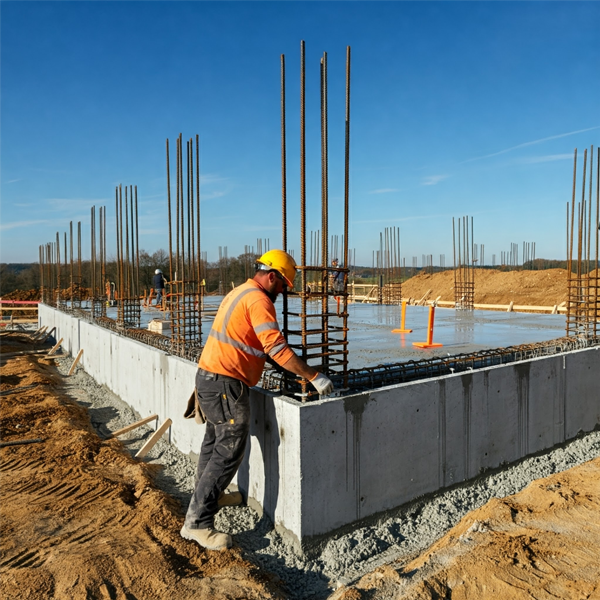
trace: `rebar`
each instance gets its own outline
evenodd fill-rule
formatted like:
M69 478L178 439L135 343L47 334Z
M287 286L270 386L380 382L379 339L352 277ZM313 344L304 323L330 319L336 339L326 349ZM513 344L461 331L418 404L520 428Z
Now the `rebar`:
M184 173L182 133L177 138L176 151L176 164L175 249L172 244L172 215L170 169L169 140L166 144L167 160L168 209L169 233L169 253L170 271L169 292L166 296L166 305L169 312L171 328L170 349L173 354L182 357L198 354L201 347L201 284L199 280L201 259L200 242L196 243L196 233L200 233L199 176L199 139L196 135L196 210L194 210L194 176L193 137L186 142L186 168ZM184 195L184 177L186 188Z
M474 278L474 253L473 240L474 236L473 227L473 217L470 218L470 233L469 230L469 217L465 215L462 219L462 237L461 234L461 219L457 219L457 225L455 228L455 219L452 220L454 265L454 280L455 308L459 310L473 310L474 306L474 291L475 287Z
M331 377L341 394L350 394L385 386L414 381L423 380L450 374L476 370L488 367L529 360L596 346L600 346L600 338L596 337L582 338L565 337L539 343L484 350L472 353L441 357L434 357L416 361L412 360L400 363L382 364L375 366L349 370L344 381L340 375L332 374ZM266 390L283 391L302 397L300 382L297 380L283 389L282 374L275 371L265 371L261 384ZM348 385L342 386L345 379Z
M300 261L299 267L301 282L299 291L300 307L293 312L284 300L284 331L290 346L307 362L319 370L332 376L340 377L343 385L346 377L348 348L347 327L348 231L349 166L350 98L350 53L348 47L346 71L346 131L344 209L344 232L342 236L343 256L343 265L330 265L329 224L328 143L328 86L327 53L323 53L320 62L321 154L321 229L310 236L310 261L307 262L306 209L305 64L305 45L302 40L300 50ZM297 382L303 402L311 397L307 380L301 378ZM282 66L282 127L285 127L285 110L284 71ZM337 259L338 237L332 236L333 257ZM290 330L288 317L299 317L299 325ZM296 385L294 375L282 375L285 386L288 379L291 386ZM343 278L343 285L332 286L333 279L340 280L340 273ZM284 210L282 213L282 228L286 231L287 224ZM336 302L336 309L330 308L330 300ZM282 163L282 173L286 173L286 164ZM282 130L282 144L286 138ZM282 151L282 161L286 155ZM284 237L287 244L287 231Z
M570 337L595 338L598 333L598 324L600 320L599 299L599 285L600 279L598 257L599 250L600 204L599 180L600 176L600 159L596 175L596 200L595 217L593 213L593 163L594 149L592 145L590 152L588 197L586 201L587 148L584 152L582 171L582 187L581 200L577 205L577 215L575 211L575 200L577 184L577 148L574 153L573 183L571 205L567 204L567 265L568 289L566 335ZM574 253L574 246L575 236L577 236L576 257ZM593 238L591 234L592 227L596 232Z
M281 159L282 189L282 250L287 252L287 177L286 152L286 110L285 87L285 57L282 53L281 58ZM282 333L286 340L288 339L288 290L285 286L282 296L282 310L283 322Z

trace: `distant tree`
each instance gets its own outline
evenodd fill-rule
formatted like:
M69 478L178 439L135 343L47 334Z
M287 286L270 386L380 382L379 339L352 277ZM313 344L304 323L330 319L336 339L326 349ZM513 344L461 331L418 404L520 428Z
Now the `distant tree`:
M17 289L17 275L13 269L11 269L10 265L4 263L0 265L0 296L11 292Z

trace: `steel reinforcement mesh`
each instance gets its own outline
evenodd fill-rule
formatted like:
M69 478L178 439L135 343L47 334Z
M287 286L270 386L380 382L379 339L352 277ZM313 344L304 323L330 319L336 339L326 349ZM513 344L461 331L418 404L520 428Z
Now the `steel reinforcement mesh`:
M565 337L545 342L478 351L474 353L409 361L402 363L381 364L376 366L347 370L348 386L343 388L344 375L330 374L338 394L344 395L400 383L428 379L434 377L538 358L600 345L600 336L591 338L575 337ZM85 310L65 310L65 311L119 334L157 348L167 353L176 355L196 363L202 351L201 345L194 345L176 352L170 338L148 330L138 329L121 329L114 320L104 317L93 319L90 312ZM302 394L300 381L292 380L284 383L283 373L266 369L259 385L267 390L291 394Z
M342 381L334 375L330 376L340 394L359 392L389 385L425 379L519 361L600 345L600 337L583 339L565 337L546 342L479 351L474 353L409 361L348 370L348 388L342 388ZM282 389L282 375L274 371L266 371L263 375L261 386L268 390L296 394L300 392L300 386L288 383L286 388Z

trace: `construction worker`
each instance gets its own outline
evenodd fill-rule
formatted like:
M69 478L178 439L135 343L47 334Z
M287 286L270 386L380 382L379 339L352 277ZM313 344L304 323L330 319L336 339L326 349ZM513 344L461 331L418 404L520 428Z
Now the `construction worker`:
M344 292L344 273L341 271L334 271L330 273L330 289L336 294ZM339 264L338 258L332 258L332 268L337 269Z
M155 274L153 278L153 285L156 292L156 306L160 306L162 301L162 295L165 288L165 283L167 283L163 275L161 270L157 268L155 271Z
M206 421L206 428L198 463L195 487L181 532L183 538L194 541L208 549L223 549L231 546L231 536L214 529L214 517L220 507L242 504L242 497L239 492L225 493L243 458L249 430L250 415L249 388L258 384L267 356L287 370L309 380L321 396L333 392L333 384L330 379L310 366L294 353L279 330L274 303L286 287L292 289L296 272L296 263L290 255L281 250L270 250L257 259L255 276L229 293L221 303L200 358L196 378L196 389L199 406Z

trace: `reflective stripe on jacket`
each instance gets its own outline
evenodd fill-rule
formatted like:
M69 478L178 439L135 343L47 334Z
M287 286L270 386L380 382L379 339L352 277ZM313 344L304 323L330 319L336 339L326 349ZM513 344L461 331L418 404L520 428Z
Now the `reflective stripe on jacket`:
M231 291L221 303L199 361L199 367L208 371L236 378L250 386L258 384L266 359L267 355L282 366L294 355L279 329L274 305L256 281L249 279L245 283Z

